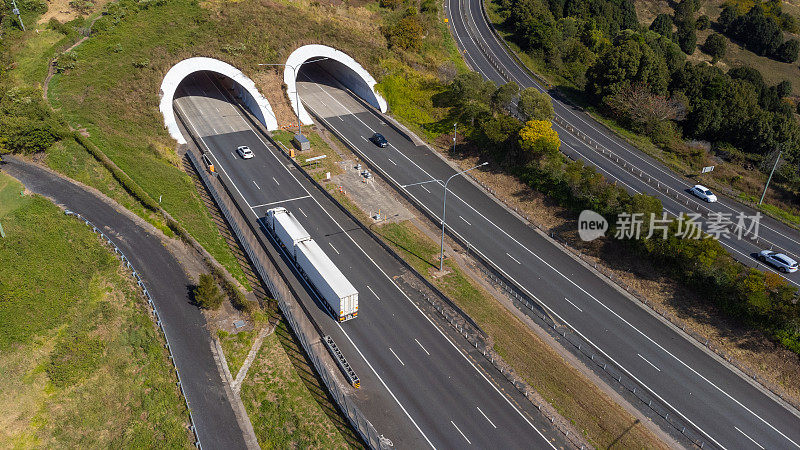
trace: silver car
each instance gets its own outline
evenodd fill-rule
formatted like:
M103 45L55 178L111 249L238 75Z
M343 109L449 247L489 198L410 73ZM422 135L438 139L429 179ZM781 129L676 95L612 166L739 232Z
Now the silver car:
M759 253L758 258L761 261L769 264L775 267L781 272L788 273L796 272L798 269L798 262L783 253L768 250L764 250Z
M690 190L691 193L699 198L704 200L709 203L716 202L718 197L714 194L706 187L700 184L693 186Z
M254 155L250 148L247 146L240 146L238 147L237 148L237 153L244 159L249 159L254 157Z

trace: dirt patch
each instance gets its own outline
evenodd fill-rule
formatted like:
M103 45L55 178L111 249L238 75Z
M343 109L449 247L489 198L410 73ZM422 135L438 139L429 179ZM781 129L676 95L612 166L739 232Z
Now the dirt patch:
M263 70L253 74L251 77L259 91L269 102L275 114L279 127L291 131L293 127L296 132L297 122L297 117L288 100L283 81L283 68L266 67L262 67Z
M367 177L363 172L367 169L353 159L340 162L343 172L331 179L338 185L362 211L367 212L373 222L384 221L397 222L412 219L413 215L401 202L396 199L391 188L377 181L373 176Z
M88 15L98 11L111 0L104 0L82 1L74 2L71 0L46 0L48 10L40 18L37 23L42 24L47 23L52 17L62 23L70 21L78 17ZM79 5L85 5L84 9Z

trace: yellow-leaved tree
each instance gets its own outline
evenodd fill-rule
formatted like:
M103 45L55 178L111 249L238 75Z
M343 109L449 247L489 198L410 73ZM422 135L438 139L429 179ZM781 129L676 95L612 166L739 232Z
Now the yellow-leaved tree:
M551 122L546 120L530 120L520 131L520 145L527 160L547 158L548 159L558 154L560 143L560 139L557 132L553 130Z

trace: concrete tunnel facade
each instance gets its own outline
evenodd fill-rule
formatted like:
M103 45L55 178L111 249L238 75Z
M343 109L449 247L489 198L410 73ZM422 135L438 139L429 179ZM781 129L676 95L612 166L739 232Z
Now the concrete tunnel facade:
M365 101L382 112L387 112L387 101L375 91L376 80L357 62L351 57L343 52L328 46L316 44L301 46L291 53L287 60L284 70L284 82L287 87L287 95L294 111L304 125L311 125L313 120L302 104L297 104L295 72L295 67L298 73L302 70L301 66L308 61L319 61L314 64L318 64L340 82Z
M235 94L255 117L270 131L278 129L277 119L269 103L258 90L252 80L232 65L216 59L204 57L193 57L179 62L168 71L163 80L160 89L161 100L159 108L164 118L164 124L170 135L181 144L185 145L186 141L179 129L173 107L173 102L176 91L183 79L195 72L206 71L213 72L225 76L234 90Z

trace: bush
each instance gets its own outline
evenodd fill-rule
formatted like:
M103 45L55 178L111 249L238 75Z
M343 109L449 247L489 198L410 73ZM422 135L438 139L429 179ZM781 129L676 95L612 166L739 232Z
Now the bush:
M9 137L6 146L12 153L30 154L45 151L59 139L58 133L52 126L42 122L29 122Z
M707 39L703 46L703 51L712 57L712 63L715 63L725 56L727 45L727 41L725 37L717 33L712 33Z
M405 50L420 50L424 29L422 22L415 8L409 8L402 18L395 25L387 27L384 32L391 47L396 47Z
M800 42L796 39L789 39L782 44L775 53L775 57L782 62L791 63L795 62L798 58L798 53L800 50Z
M671 17L667 14L662 13L657 16L650 26L649 29L655 32L664 37L671 38L673 33L673 21Z
M223 300L223 296L214 278L211 274L200 274L199 283L194 289L194 301L200 308L215 310L221 306Z
M380 6L385 8L396 9L400 7L404 4L404 0L380 0Z
M707 29L710 25L710 20L708 16L706 15L702 15L697 19L696 24L696 29L701 31Z
M680 24L676 35L678 44L683 52L689 55L693 54L696 48L697 36L696 38L695 24L691 21L687 21Z

